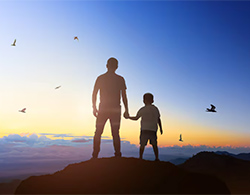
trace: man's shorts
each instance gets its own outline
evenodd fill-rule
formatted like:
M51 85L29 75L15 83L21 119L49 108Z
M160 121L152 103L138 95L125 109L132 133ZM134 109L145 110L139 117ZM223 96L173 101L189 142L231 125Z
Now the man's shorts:
M153 147L154 145L157 146L157 136L156 131L146 130L141 130L140 137L140 145L142 146L146 146L148 141L149 139L150 141L150 143Z

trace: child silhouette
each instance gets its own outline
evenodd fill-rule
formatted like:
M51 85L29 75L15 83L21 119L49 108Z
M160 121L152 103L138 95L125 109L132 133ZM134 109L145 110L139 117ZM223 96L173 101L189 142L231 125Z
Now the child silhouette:
M158 124L160 129L161 134L163 134L162 126L160 117L160 113L158 109L155 105L151 104L154 102L152 93L145 93L143 97L143 101L145 105L145 106L139 109L136 116L129 116L125 114L124 113L124 118L128 118L132 120L138 120L141 116L141 122L140 143L140 152L139 150L140 157L138 158L142 159L143 158L143 154L145 147L147 144L148 140L150 140L150 143L153 147L154 152L155 156L155 161L159 161L158 154L157 138L157 134Z

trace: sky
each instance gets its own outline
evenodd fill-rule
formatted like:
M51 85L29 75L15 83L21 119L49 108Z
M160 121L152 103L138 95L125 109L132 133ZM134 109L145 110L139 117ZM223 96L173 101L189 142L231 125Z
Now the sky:
M210 148L217 147L250 149L250 123L249 119L250 113L250 76L250 1L42 1L14 1L0 0L0 69L0 142L5 146L11 147L15 151L19 147L30 148L58 146L76 147L77 143L74 139L93 138L95 127L95 118L92 113L92 107L91 96L96 77L106 72L106 61L111 57L117 58L119 62L117 73L125 78L129 105L129 111L132 116L143 106L142 98L144 93L150 92L154 95L155 105L159 108L164 131L163 135L158 134L158 143L161 148L168 147L193 147ZM129 143L122 150L126 150L127 146L138 147L139 142L140 122L127 120L122 117L120 134L124 143ZM20 145L22 139L26 140L34 135L38 137L34 140L49 139L50 144L40 145ZM104 142L111 139L110 127L107 122L103 135ZM205 111L212 104L216 105L217 113L209 113ZM88 147L88 155L92 149L92 140L84 142ZM182 134L184 142L179 142L179 134ZM27 108L26 113L17 112L23 108ZM12 47L13 40L16 39L16 46ZM62 87L55 91L56 86ZM79 41L73 39L77 36Z

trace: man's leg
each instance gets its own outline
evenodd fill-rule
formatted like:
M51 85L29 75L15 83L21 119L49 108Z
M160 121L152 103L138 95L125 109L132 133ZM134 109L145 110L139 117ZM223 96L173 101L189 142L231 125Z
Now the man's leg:
M113 144L115 152L115 156L117 157L121 157L122 153L121 155L120 137L119 133L120 125L121 115L121 111L120 109L115 112L113 113L112 114L110 118L110 122L112 134L113 140Z
M92 156L93 158L97 158L100 151L101 136L103 132L104 126L108 118L108 115L104 113L99 112L99 113L96 120L96 129L93 142L93 151Z
M144 154L145 145L141 145L140 147L139 156L140 154L139 158L142 159L143 159L143 152Z

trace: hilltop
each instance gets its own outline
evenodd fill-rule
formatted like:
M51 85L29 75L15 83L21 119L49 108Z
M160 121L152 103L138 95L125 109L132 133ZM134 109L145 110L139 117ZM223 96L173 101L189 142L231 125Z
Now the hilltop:
M246 194L250 194L250 161L248 161L236 158L225 153L218 154L213 152L200 152L179 166L180 167L188 171L216 176L227 184L232 194L239 194L241 193Z
M21 183L16 190L16 194L230 194L230 192L226 186L227 185L216 177L200 173L192 173L176 166L168 162L157 162L137 159L135 158L113 158L102 158L69 165L64 169L53 174L40 176L33 176L21 182Z
M250 161L250 153L245 153L233 154L226 151L218 151L214 153L217 153L215 154L226 155L230 156L240 159Z

